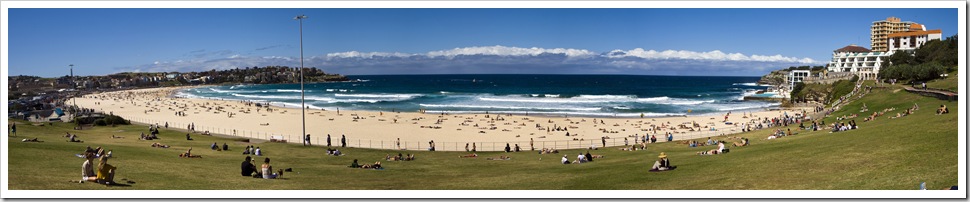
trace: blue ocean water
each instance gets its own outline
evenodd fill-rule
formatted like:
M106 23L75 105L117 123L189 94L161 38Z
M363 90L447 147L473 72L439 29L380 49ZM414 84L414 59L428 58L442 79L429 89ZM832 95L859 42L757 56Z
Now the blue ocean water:
M305 85L307 106L314 109L326 109L416 112L423 109L428 113L485 113L545 115L552 116L617 117L638 117L642 114L650 117L683 115L688 113L692 115L743 111L778 106L778 103L761 101L743 101L742 97L767 88L754 84L760 77L712 77L613 75L372 75L368 76L348 76L357 82L317 83ZM175 96L195 98L238 100L247 100L281 106L298 108L300 104L300 84L270 84L266 85L232 85L186 89L179 92Z

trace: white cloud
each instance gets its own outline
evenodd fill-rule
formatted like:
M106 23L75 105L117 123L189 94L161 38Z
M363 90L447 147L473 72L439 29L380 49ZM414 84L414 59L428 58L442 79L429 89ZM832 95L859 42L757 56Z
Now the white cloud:
M780 62L805 63L817 63L814 59L808 58L787 57L780 55L767 56L757 55L746 56L746 55L739 53L725 53L718 50L715 50L707 52L700 52L681 50L667 50L663 51L649 50L645 50L641 48L637 48L632 50L614 50L603 55L606 57L611 58L620 58L633 57L647 59L673 59L696 60L736 61Z
M332 53L323 55L306 57L305 65L344 74L406 74L439 73L547 73L552 68L561 73L578 73L662 74L727 75L757 75L775 69L804 65L819 65L818 61L808 58L788 57L781 55L746 55L742 53L727 53L717 50L702 52L683 50L670 50L660 51L638 48L630 50L615 50L604 53L596 53L582 49L554 48L529 48L498 46L485 46L481 47L467 47L413 54L396 52L361 52L355 51ZM130 67L118 68L123 71L138 70L152 72L167 71L205 71L213 69L226 69L278 65L295 67L300 65L300 59L296 57L274 56L243 56L237 54L226 57L201 58L193 57L170 61L155 61L149 64Z
M325 56L331 58L361 58L370 59L376 57L408 57L413 54L408 54L396 52L392 53L382 52L367 52L367 53L355 51L346 52L330 53Z
M509 47L501 46L486 46L484 47L475 47L455 48L450 50L432 51L427 53L426 56L431 57L445 57L452 58L459 55L485 55L508 56L537 56L543 54L563 54L570 58L579 57L589 57L597 55L590 51L583 49L571 49L559 48L549 49L533 47L531 48Z

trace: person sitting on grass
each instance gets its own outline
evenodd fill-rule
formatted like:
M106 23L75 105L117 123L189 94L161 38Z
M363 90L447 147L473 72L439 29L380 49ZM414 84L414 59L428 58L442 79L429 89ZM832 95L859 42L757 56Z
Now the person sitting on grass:
M76 142L80 143L84 141L82 141L77 139L77 135L71 134L69 138L69 142Z
M84 183L85 181L96 182L97 182L97 175L94 170L93 164L94 154L89 152L86 152L83 157L86 159L82 165L82 179L76 182L80 183Z
M593 160L593 155L590 154L588 150L584 156L584 160L585 158L588 162L592 162Z
M193 140L188 132L186 135L186 140Z
M567 155L564 155L562 158L561 163L564 164L570 164L570 162L567 157Z
M352 163L349 167L352 168L358 168L362 167L358 164L358 159L354 159Z
M215 142L210 146L211 150L218 150L219 148L218 144Z
M256 147L253 153L254 155L258 156L262 156L262 150L258 147Z
M411 153L407 154L404 158L405 161L410 161L414 160L414 154L409 154Z
M462 155L464 156L459 156L459 158L474 158L479 156L475 153L471 153L473 154Z
M582 154L584 153L579 153L579 155L578 155L576 160L573 162L579 164L581 163L585 163L589 161L584 157L586 156Z
M655 162L656 163L652 166L651 171L661 171L674 169L677 167L671 165L669 159L667 159L667 155L663 152L661 152L659 156L658 155L659 160Z
M250 156L246 156L244 162L242 162L241 167L241 175L244 176L253 176L254 173L258 173L255 166L252 162L252 160Z
M98 168L97 176L96 176L98 183L109 185L116 184L113 180L116 173L117 168L109 164L107 164L108 157L104 156L100 157L100 162Z
M282 170L278 171L277 173L273 173L272 170L272 166L268 163L270 163L270 158L265 158L264 163L261 167L262 169L262 175L264 179L275 179L281 177L283 173Z
M228 151L229 149L228 145L225 143L224 143L222 147L223 152L224 151Z

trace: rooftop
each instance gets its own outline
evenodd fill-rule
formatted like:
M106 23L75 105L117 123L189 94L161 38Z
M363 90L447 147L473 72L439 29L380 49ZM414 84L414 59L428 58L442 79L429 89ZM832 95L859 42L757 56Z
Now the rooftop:
M835 52L849 52L858 53L867 52L871 52L871 50L863 47L858 46L853 44L854 45L849 45L839 49L835 50Z

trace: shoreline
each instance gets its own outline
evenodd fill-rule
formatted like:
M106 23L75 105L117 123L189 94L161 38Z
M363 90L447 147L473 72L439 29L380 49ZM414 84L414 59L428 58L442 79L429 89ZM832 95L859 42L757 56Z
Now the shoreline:
M464 143L482 144L479 150L504 150L502 143L517 144L524 150L529 150L531 138L536 148L586 148L591 144L602 148L602 141L606 139L606 146L631 145L635 143L634 136L641 137L645 134L656 136L659 142L664 142L664 133L673 133L674 141L740 133L740 126L735 123L747 122L768 117L775 118L787 112L791 115L801 112L803 108L789 109L778 108L732 113L727 122L736 124L726 125L722 115L702 115L636 118L612 117L572 117L527 115L487 114L427 114L416 112L396 112L349 110L328 110L306 109L306 132L311 135L311 145L326 145L326 135L330 133L332 145L339 146L341 135L347 135L349 146L385 149L397 149L396 140L400 138L402 147L410 150L427 149L431 140L435 141L437 150L464 150ZM275 105L257 107L255 102L232 100L217 100L198 98L182 98L174 95L179 89L196 88L201 86L183 86L116 91L84 95L77 99L78 106L121 116L134 122L164 125L168 123L171 127L185 129L194 123L197 132L208 131L229 136L262 139L284 139L291 143L301 144L301 115L299 110ZM185 113L177 117L176 112Z

